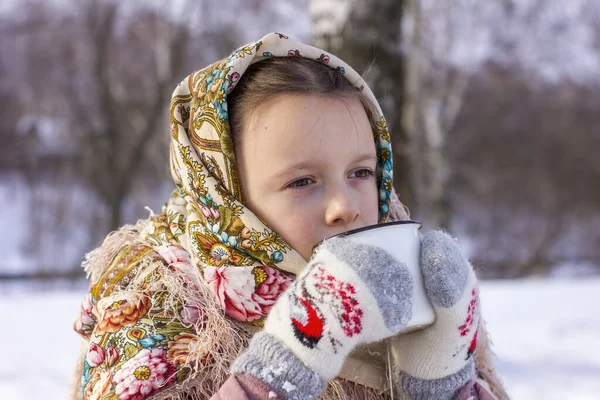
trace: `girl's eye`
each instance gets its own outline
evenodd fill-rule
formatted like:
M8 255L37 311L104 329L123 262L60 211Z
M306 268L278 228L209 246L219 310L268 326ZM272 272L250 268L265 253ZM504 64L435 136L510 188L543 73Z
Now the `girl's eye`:
M289 184L288 187L291 188L296 189L308 186L309 185L312 183L312 179L310 178L301 178L299 179L294 181Z
M356 171L351 174L351 177L362 178L364 179L367 178L374 176L374 172L372 170L368 169L361 169Z

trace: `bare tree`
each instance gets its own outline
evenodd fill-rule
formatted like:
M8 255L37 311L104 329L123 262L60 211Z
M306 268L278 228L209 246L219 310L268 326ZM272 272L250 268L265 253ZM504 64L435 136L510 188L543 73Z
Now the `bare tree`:
M432 227L440 226L449 227L451 213L447 187L454 165L448 161L447 140L464 102L464 94L470 78L479 61L477 53L473 50L464 50L466 42L475 47L481 36L477 26L489 11L480 3L457 0L442 3L423 0L406 0L404 46L408 60L405 79L405 100L402 119L409 144L409 158L412 169L411 180L415 201L415 209L419 219Z
M184 21L175 23L155 12L147 11L125 26L119 27L119 8L118 3L92 0L82 5L77 17L82 23L76 39L68 38L63 47L64 59L72 61L63 65L67 72L62 87L65 104L82 158L82 172L89 184L109 207L109 228L115 228L121 224L123 203L143 165L148 150L167 129L165 121L168 98L175 80L183 74L183 61L190 35ZM155 164L165 164L164 159Z
M24 194L30 204L23 220L30 233L22 245L29 261L35 260L35 276L44 271L51 274L75 267L82 254L91 246L95 246L108 230L118 227L123 221L123 212L131 201L142 201L143 193L156 194L158 187L168 180L168 117L170 92L184 75L223 55L223 45L229 50L239 44L238 31L226 23L192 24L200 17L212 22L216 10L205 10L200 2L180 3L179 15L168 3L162 8L127 7L111 0L89 0L66 7L31 0L22 4L26 17L17 23L2 25L2 30L8 30L1 57L0 70L7 69L7 80L0 83L0 96L8 100L1 113L8 113L1 123L2 139L12 150L2 161L11 172L23 173L29 188ZM135 216L127 215L129 221L146 213L141 206ZM24 275L33 274L22 267Z
M597 246L600 235L598 227L600 190L593 182L598 179L595 153L600 143L595 121L600 99L596 90L569 82L554 86L540 86L539 82L533 82L526 72L515 67L509 68L490 63L472 82L465 95L465 105L458 118L449 148L450 160L455 166L449 193L462 232L472 237L474 258L477 264L485 266L483 276L543 276L566 264L600 264L600 253Z

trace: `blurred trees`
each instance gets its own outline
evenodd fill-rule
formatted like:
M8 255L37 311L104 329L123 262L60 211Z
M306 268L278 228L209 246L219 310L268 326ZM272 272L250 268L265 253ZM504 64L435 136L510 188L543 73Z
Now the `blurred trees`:
M127 17L118 2L94 0L79 2L71 14L64 15L59 23L41 20L45 27L43 36L31 44L29 65L38 65L43 60L34 60L40 54L47 54L42 48L52 45L54 51L48 54L53 58L45 63L45 72L52 65L53 80L50 93L42 91L48 102L58 101L52 112L65 119L69 130L68 142L72 142L78 153L76 167L86 186L94 192L108 210L108 223L105 229L114 229L121 225L125 200L144 181L154 186L165 179L167 171L167 113L170 94L175 85L184 75L208 60L199 60L198 53L191 52L190 40L201 33L204 40L223 34L228 27L224 24L209 28L204 26L202 32L193 31L191 20L199 17L201 2L189 1L179 4L179 11L173 15L150 9L136 11L134 17ZM43 79L46 74L39 71L33 79ZM221 50L216 46L212 46L212 50Z
M462 239L483 277L512 277L559 273L565 265L600 266L600 159L596 153L600 146L600 81L593 63L600 47L600 8L589 0L554 3L541 0L504 0L497 2L411 0L362 2L355 0L311 0L312 42L335 53L360 71L367 70L367 80L380 101L393 136L397 190L414 215L429 227L443 226ZM38 0L28 0L18 5L20 11L0 18L0 144L6 151L0 159L0 194L4 208L27 218L3 223L11 236L28 235L23 253L36 256L35 272L67 271L111 229L145 215L142 205L160 206L172 188L168 174L168 106L171 90L185 75L228 54L233 48L271 31L280 31L305 41L309 27L289 33L303 11L308 15L308 2L289 3L224 0L217 6L211 1L158 2L143 7L112 0L89 0L59 4ZM28 197L18 193L13 175L17 174L30 189Z
M600 104L598 87L583 86L567 81L554 85L532 85L532 81L522 70L489 63L472 81L465 94L464 107L449 138L447 153L454 168L449 193L454 206L455 220L473 240L475 258L488 276L508 276L545 275L555 267L566 264L600 265L600 228L600 189L597 165L600 136L597 111ZM481 212L481 205L486 205L485 211Z
M445 153L452 168L448 188L454 228L470 238L475 263L483 267L482 275L499 277L540 276L550 274L577 274L598 272L600 265L600 187L595 166L600 135L597 113L600 97L600 79L597 73L600 64L598 35L600 23L600 8L596 2L586 0L558 3L539 0L520 1L506 0L485 5L480 23L488 24L488 42L493 54L477 71L466 87L462 109L449 135Z
M163 153L155 145L165 145L165 140L158 140L166 128L164 111L175 80L183 75L188 66L183 61L188 45L190 33L184 19L176 24L157 12L145 11L119 29L118 3L91 1L82 5L75 16L65 22L74 32L65 36L59 48L64 73L58 89L65 103L64 109L81 157L81 172L89 187L95 191L109 210L109 229L117 228L122 223L122 209L125 199L133 188L135 179L164 178L164 171L157 170L158 165L167 163Z
M3 34L1 40L0 69L3 75L0 93L3 102L0 141L11 149L0 164L3 184L11 180L4 175L20 170L30 187L27 205L16 205L26 211L27 221L19 221L19 231L27 229L30 234L23 250L39 260L38 271L72 268L85 250L96 245L107 232L147 213L141 205L149 204L160 207L169 192L162 193L159 200L153 198L168 179L168 110L171 91L185 75L223 56L240 43L239 28L233 21L217 21L218 10L196 1L179 2L176 8L166 2L155 7L128 8L124 3L108 0L92 0L62 5L30 0L22 4L21 18L7 19L0 24ZM133 203L136 211L125 215L125 208Z

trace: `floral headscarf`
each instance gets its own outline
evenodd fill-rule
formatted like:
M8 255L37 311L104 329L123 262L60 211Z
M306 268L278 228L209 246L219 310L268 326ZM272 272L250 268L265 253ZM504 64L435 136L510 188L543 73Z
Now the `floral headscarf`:
M184 249L191 257L193 263L203 268L205 280L210 283L221 280L249 283L250 288L234 288L235 293L251 291L273 275L281 277L281 271L296 275L305 264L305 260L276 233L257 218L254 213L243 205L243 196L236 168L227 110L227 97L248 67L252 64L271 57L303 57L319 61L338 71L359 90L363 90L377 107L377 102L362 78L352 69L336 57L313 47L290 40L287 36L275 33L266 36L256 42L240 48L223 60L191 75L178 85L173 95L171 105L171 172L177 186L160 217L156 218L147 239L156 246L170 244ZM379 218L381 222L387 221L391 193L392 171L391 144L385 120L378 107L377 129L374 133L377 147L380 201ZM242 307L227 300L232 297L220 288L217 293L228 315L243 322L259 321L266 316L271 303L265 308L258 303Z
M186 77L174 90L170 108L171 127L170 168L176 187L161 214L153 217L140 233L142 239L125 247L116 247L106 265L97 274L88 264L88 271L92 274L90 294L82 306L75 329L91 342L83 367L82 393L99 398L143 398L174 382L181 382L190 371L190 349L200 340L198 331L211 329L207 312L191 306L194 293L206 286L227 316L239 322L260 326L276 300L306 263L304 259L245 206L236 167L227 109L227 96L251 64L273 57L302 57L314 60L338 71L354 86L365 93L375 107L376 115L375 143L378 157L379 221L384 223L389 217L392 186L392 151L386 123L375 97L358 73L335 56L313 47L291 40L285 35L274 33L236 50L228 57ZM168 266L168 270L188 280L184 286L188 294L174 300L169 294L170 275L160 270L143 267L158 262Z
M278 235L265 225L248 209L244 207L242 192L236 169L227 110L227 96L233 89L246 69L252 64L271 57L303 57L316 60L338 71L359 90L365 91L377 107L377 102L361 77L341 60L320 50L291 40L280 34L269 34L260 40L236 50L227 58L187 77L175 90L171 104L171 171L177 187L166 207L166 214L169 225L165 230L154 235L161 242L173 242L188 251L196 262L212 266L232 265L239 266L266 265L295 274L306 263ZM391 191L392 165L390 140L385 121L378 107L378 129L375 134L379 159L378 167L383 178L380 182L380 222L387 219Z

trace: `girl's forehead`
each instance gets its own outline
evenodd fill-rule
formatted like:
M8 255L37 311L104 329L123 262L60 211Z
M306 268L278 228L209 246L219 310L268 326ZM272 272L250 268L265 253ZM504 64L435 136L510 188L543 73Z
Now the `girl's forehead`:
M326 148L349 151L353 149L360 150L366 146L374 151L373 133L366 113L359 99L350 97L339 97L316 95L280 95L262 104L254 110L249 126L245 133L244 141L253 142L256 147L267 148L272 151L277 149L300 153L307 150L316 151Z

